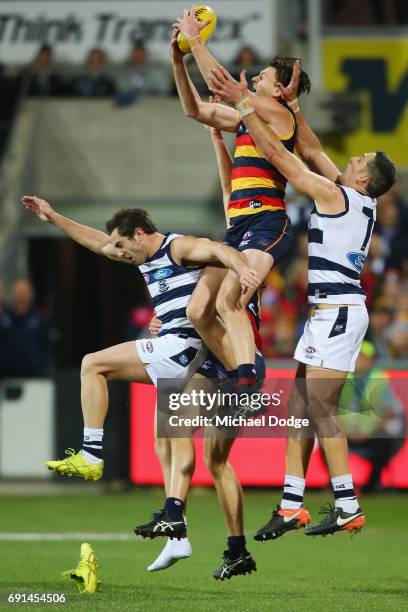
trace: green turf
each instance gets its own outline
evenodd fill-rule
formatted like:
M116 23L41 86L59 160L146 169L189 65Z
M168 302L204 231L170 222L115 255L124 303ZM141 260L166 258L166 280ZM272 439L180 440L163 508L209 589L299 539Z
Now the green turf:
M196 611L292 611L383 611L408 609L407 556L408 526L406 520L407 497L391 496L364 499L364 507L368 520L368 528L358 536L351 538L345 534L319 539L308 538L301 533L290 533L280 540L263 544L249 540L249 548L257 561L258 572L249 576L235 577L231 581L217 582L210 575L219 564L225 540L224 526L213 491L196 489L192 493L188 511L190 536L193 546L193 558L181 561L166 571L149 574L145 569L162 548L163 540L145 541L137 538L129 542L94 542L100 565L99 574L103 584L102 592L94 595L80 595L70 580L61 578L61 571L76 566L81 542L0 542L0 592L66 592L69 603L57 605L35 605L36 610L100 610L113 611L142 610L150 612L189 609ZM144 521L162 502L162 492L155 489L128 493L41 497L0 496L1 532L66 532L70 531L129 532L134 525ZM278 492L246 491L246 523L248 535L266 521L271 508L279 499ZM328 496L308 495L307 504L316 519L319 506Z

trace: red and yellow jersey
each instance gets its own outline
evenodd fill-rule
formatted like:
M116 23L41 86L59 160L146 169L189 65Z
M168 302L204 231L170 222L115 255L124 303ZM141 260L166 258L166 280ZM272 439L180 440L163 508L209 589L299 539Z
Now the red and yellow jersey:
M284 200L286 184L286 179L279 172L276 167L267 161L262 155L243 122L239 126L236 138L236 146L231 177L231 194L228 209L228 217L233 226L247 216L267 211L285 210ZM288 151L293 152L295 143L295 123L292 133L285 138L281 138L282 143Z

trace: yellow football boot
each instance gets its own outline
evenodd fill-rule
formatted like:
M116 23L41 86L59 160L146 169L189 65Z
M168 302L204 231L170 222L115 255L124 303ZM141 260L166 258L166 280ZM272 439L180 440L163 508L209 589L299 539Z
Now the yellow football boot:
M66 571L61 575L65 576L69 575L76 583L80 592L94 593L98 591L100 586L101 582L97 580L97 576L96 572L97 568L97 559L94 551L88 543L83 543L81 546L81 553L79 562L76 569Z
M103 476L104 461L102 460L95 464L91 463L84 458L81 452L75 453L75 449L69 448L64 452L69 456L62 460L50 461L46 462L46 467L62 475L68 476L70 477L75 476L83 478L87 480L97 481Z

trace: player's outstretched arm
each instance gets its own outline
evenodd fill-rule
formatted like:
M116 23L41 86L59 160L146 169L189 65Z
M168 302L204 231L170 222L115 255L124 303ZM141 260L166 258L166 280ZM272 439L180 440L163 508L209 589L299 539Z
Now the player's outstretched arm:
M186 116L206 125L227 131L235 132L239 123L239 114L235 109L228 107L223 104L213 104L207 103L202 100L189 76L184 61L184 55L180 50L177 43L177 36L179 32L176 23L173 31L171 43L171 53L173 73L178 93L184 112Z
M230 153L225 143L221 130L217 129L218 128L206 127L210 132L213 145L215 152L222 191L223 195L224 212L227 226L229 226L229 221L227 211L231 193L231 178L233 163ZM217 104L220 100L219 96L210 96L210 104Z
M56 212L48 202L36 196L23 196L22 203L26 209L36 215L41 221L50 223L56 226L68 236L81 245L97 254L106 256L119 261L124 261L114 253L110 253L104 252L104 249L110 241L109 235L103 232L87 226L78 223Z
M246 95L246 86L245 71L242 71L240 82L236 81L223 67L212 71L211 90L222 97L227 102L235 105L240 111L242 119L255 141L263 156L274 165L291 182L294 187L310 196L315 202L320 213L335 214L344 210L344 200L342 194L333 181L327 179L307 169L303 162L285 148L268 124L259 117Z
M301 66L298 59L293 66L291 81L287 87L279 83L277 85L281 92L283 98L293 111L297 127L295 144L296 150L310 169L335 182L339 181L341 175L340 171L324 150L320 141L316 134L311 129L301 112L297 98L297 94L301 70Z
M198 238L190 236L183 236L175 239L172 243L172 255L175 260L185 265L200 264L221 264L227 268L236 272L239 277L244 293L249 289L255 289L260 285L261 280L256 270L249 267L245 256L234 248L210 240L206 238Z

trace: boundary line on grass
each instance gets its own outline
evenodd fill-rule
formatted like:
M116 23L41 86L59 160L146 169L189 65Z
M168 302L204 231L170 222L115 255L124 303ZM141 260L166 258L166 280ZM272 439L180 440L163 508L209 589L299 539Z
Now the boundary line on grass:
M22 533L4 532L0 532L0 541L11 541L15 542L20 541L63 541L67 540L76 541L76 540L81 541L135 541L140 540L135 535L128 533L74 532L59 533L45 532L28 532Z

